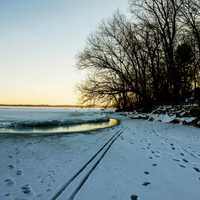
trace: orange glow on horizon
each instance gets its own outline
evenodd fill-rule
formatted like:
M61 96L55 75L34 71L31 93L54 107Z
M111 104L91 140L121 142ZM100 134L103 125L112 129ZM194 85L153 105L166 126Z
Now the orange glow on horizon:
M79 104L78 100L78 95L77 95L71 90L72 91L60 92L59 90L49 91L31 91L33 90L25 91L19 91L21 92L14 90L16 91L10 92L4 92L2 91L0 95L0 104L22 105L68 105L75 105Z

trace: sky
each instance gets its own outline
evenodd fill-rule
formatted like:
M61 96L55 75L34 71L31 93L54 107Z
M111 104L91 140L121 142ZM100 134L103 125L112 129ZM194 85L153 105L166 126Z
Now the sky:
M114 12L118 9L123 13L128 13L128 0L8 0L0 0L0 104L52 104L56 105L65 104L78 104L78 98L77 85L87 77L84 72L79 71L76 67L76 57L81 50L85 47L87 37L91 33L95 31L102 19L110 18Z

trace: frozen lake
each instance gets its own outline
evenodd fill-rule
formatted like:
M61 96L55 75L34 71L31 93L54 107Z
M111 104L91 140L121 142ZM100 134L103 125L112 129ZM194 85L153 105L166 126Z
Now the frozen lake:
M101 111L100 109L85 109L63 108L54 108L44 107L40 108L28 107L0 107L0 133L25 134L33 134L66 133L90 131L92 130L106 128L114 126L118 124L117 120L108 118L106 113Z

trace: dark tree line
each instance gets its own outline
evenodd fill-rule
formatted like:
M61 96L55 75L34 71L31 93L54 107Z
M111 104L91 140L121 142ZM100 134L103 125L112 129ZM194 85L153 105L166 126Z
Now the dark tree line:
M128 19L123 15L118 12L109 20L101 23L97 31L89 36L85 49L80 54L78 58L78 67L81 69L88 69L89 73L89 77L80 87L83 103L111 105L123 110L130 109L136 106L146 106L160 104L165 104L180 103L192 96L199 98L200 74L200 0L131 0L130 3L131 12L134 17L135 21Z

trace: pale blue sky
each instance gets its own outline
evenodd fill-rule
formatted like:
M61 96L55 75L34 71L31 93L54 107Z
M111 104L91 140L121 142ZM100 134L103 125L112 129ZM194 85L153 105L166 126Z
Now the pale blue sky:
M118 9L124 13L128 13L128 0L0 0L0 103L27 104L73 104L77 103L76 85L84 78L84 74L75 68L75 56L84 48L86 39L89 34L94 31L101 20L111 17L114 12Z

